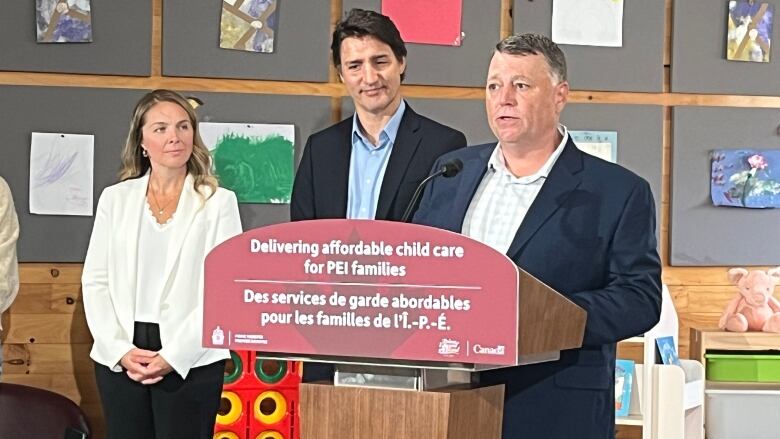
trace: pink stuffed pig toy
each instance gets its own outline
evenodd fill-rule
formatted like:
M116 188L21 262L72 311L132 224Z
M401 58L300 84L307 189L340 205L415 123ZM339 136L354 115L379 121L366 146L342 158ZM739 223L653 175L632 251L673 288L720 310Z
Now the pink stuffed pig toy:
M719 322L719 328L734 332L757 331L780 333L780 302L773 297L774 288L780 278L780 266L767 271L755 270L749 272L743 268L733 268L728 271L729 280L737 285L739 293L727 306Z

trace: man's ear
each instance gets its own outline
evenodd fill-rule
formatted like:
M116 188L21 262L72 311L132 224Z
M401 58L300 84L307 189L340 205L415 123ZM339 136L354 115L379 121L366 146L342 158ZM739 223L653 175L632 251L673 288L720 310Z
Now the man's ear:
M569 89L569 85L567 81L562 81L555 86L554 102L557 113L560 114L563 110L568 100Z

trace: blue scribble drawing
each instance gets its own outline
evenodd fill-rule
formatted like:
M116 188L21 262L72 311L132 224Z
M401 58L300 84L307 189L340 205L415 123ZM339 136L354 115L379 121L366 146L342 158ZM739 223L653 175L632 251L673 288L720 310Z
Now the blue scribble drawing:
M90 135L50 133L32 133L30 155L30 212L36 214L63 215L78 215L91 216L93 200L93 176L94 137Z
M47 155L41 169L36 173L35 180L36 187L40 187L56 183L69 174L78 155L78 151L63 154L52 149Z
M43 43L69 43L92 42L91 9L90 0L36 0L37 41Z

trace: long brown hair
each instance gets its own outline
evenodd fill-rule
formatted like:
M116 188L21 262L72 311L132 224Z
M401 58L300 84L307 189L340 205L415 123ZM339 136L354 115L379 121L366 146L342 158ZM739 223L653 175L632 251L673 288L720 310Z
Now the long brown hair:
M121 156L121 168L119 174L119 181L141 177L149 171L151 164L149 158L143 156L141 147L142 137L142 128L145 123L146 113L156 104L162 102L170 102L179 105L187 114L193 130L193 146L192 153L187 163L187 172L193 176L195 191L208 199L216 190L218 183L217 178L211 173L211 157L199 134L197 117L192 107L186 99L174 91L162 89L158 89L148 93L141 98L134 109L129 131ZM203 185L211 189L209 193L202 192Z

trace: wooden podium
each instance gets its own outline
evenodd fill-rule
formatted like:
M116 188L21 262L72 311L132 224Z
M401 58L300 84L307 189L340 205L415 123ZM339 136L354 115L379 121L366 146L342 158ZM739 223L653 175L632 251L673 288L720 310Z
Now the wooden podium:
M504 254L459 234L423 226L396 222L334 219L278 224L248 231L214 248L206 259L202 346L261 351L266 358L342 363L335 381L340 384L301 384L299 401L288 404L292 416L297 409L301 420L298 430L302 439L500 438L503 415L504 386L474 387L453 384L452 376L460 374L463 382L471 382L472 372L557 360L561 351L582 346L586 311L518 267ZM387 385L383 373L365 369L379 366L403 369L386 375L395 378L411 371L413 385ZM352 387L372 380L375 387Z
M301 439L373 439L377 438L410 439L500 438L504 395L504 385L470 389L466 388L453 388L430 391L416 391L334 386L330 384L300 384L300 399Z
M458 439L463 438L500 439L503 416L504 386L475 387L459 386L426 391L417 391L341 386L325 383L303 383L300 387L300 439ZM520 358L528 358L531 363L563 350L581 347L586 319L586 312L557 292L519 268L519 299L518 352Z

